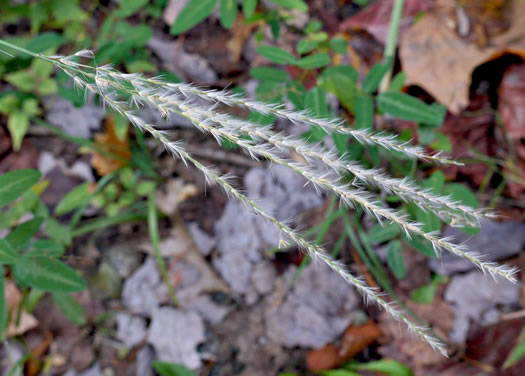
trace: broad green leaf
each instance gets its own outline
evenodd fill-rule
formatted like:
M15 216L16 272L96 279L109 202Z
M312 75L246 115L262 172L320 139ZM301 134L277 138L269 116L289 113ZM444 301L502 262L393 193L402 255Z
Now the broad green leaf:
M331 60L330 56L326 53L318 53L302 58L296 62L298 66L304 69L311 69L320 68L326 66L330 64Z
M7 126L11 136L13 149L15 151L19 151L24 137L29 127L29 118L27 114L21 111L15 111L9 115L8 120Z
M431 142L429 146L433 149L435 150L442 151L448 153L452 152L452 145L450 140L448 136L439 132L436 132L434 141Z
M33 52L38 53L46 51L52 49L56 49L64 43L66 39L63 35L53 32L48 31L40 34L30 39L24 47L29 50Z
M378 95L378 106L381 111L401 119L423 123L438 126L443 122L444 116L444 112L436 107L428 105L416 98L403 93L395 92L386 92Z
M297 48L297 52L302 55L312 51L321 43L318 41L307 39L303 39L298 42Z
M156 71L156 69L155 65L146 60L136 60L130 63L126 63L126 67L129 73L138 73L147 72L151 73Z
M322 25L321 21L317 20L318 19L314 19L310 21L309 21L304 31L307 34L309 34L320 31L321 30L323 25Z
M469 188L462 184L458 183L449 183L444 185L444 195L451 195L452 199L460 202L464 205L469 206L476 209L479 205L478 201L473 193Z
M337 132L333 132L332 134L332 138L333 140L339 155L343 155L348 152L347 151L349 145L348 142L349 137L346 135Z
M339 38L332 38L329 43L330 49L338 53L342 54L346 53L348 43L345 39Z
M26 114L32 116L32 115L36 115L40 113L40 111L38 107L38 102L36 99L32 98L27 98L29 99L24 100L22 104L22 111Z
M322 79L326 79L332 76L336 79L340 76L346 76L356 83L359 75L357 71L353 67L349 65L339 65L337 66L332 66L325 69L322 73L320 77Z
M385 242L391 240L395 238L400 234L400 230L398 226L392 223L385 223L384 225L378 224L372 227L366 236L371 244L377 244Z
M352 67L346 66L339 66L337 67L330 67L324 70L318 81L318 86L319 86L335 95L339 100L343 106L353 113L356 99L359 95L359 90L356 85L357 72Z
M255 67L250 70L250 75L254 78L262 81L264 80L280 82L281 83L287 80L288 74L283 70L271 67Z
M309 110L317 117L325 117L328 113L326 98L326 94L321 88L315 87L306 93L305 102L305 109Z
M425 211L418 207L416 210L416 215L417 221L423 225L423 230L426 232L430 232L439 231L441 228L441 222L439 218L435 214L429 210Z
M387 264L394 274L398 279L403 279L406 275L406 270L402 250L402 246L400 240L394 240L389 242L387 250Z
M369 371L384 374L390 376L412 376L413 374L412 370L400 362L393 360L382 359L382 360L373 361L365 363L352 364L349 368L354 370L358 370Z
M296 59L293 55L286 51L280 48L273 46L267 45L259 46L256 51L270 61L279 64L288 64L292 65L296 64Z
M49 95L57 92L58 91L58 87L56 81L53 79L49 78L42 81L37 88L37 90L38 94L43 95Z
M153 366L154 370L161 376L197 376L197 374L191 370L180 364L173 363L160 361L154 361Z
M354 110L355 114L355 124L356 128L361 129L373 129L374 121L374 103L372 97L366 95L357 97L355 102L355 106Z
M85 281L71 268L55 258L43 256L28 256L18 257L14 267L14 275L17 280L24 285L37 288L44 291L63 293L70 293L84 290L86 286Z
M341 369L336 369L334 370L322 371L321 375L324 376L360 376L359 374L349 370Z
M428 178L426 180L423 185L426 188L432 189L435 193L439 194L442 190L445 182L445 176L442 170L437 170Z
M216 0L190 0L186 5L184 9L180 12L177 18L171 27L170 32L171 34L176 35L181 33L191 28L204 20L214 11L216 4Z
M364 92L371 94L376 91L386 73L388 72L390 65L384 62L382 63L377 63L372 67L367 75L363 81L362 88Z
M132 15L148 4L149 0L121 0L119 4L119 8L115 13L116 17L126 18Z
M67 246L71 244L72 238L71 229L67 226L63 225L53 218L48 218L46 221L45 229L50 238L56 242Z
M17 255L17 254L10 244L4 239L0 238L0 264L12 264L16 261Z
M40 178L41 174L38 170L30 169L20 169L0 175L0 209L14 201L35 184Z
M31 244L29 252L30 252L32 256L46 256L59 257L63 255L65 251L65 249L63 245L53 241L49 239L40 239Z
M64 315L67 318L77 325L81 326L86 324L86 320L83 307L69 294L59 293L52 293L53 299L57 306Z
M519 336L517 344L515 345L503 364L503 368L505 369L510 367L514 365L524 357L525 357L525 327L524 327L521 332L520 336Z
M46 61L37 59L34 59L31 65L31 69L34 73L37 76L41 78L46 78L50 76L54 69L54 65Z
M445 283L449 278L435 274L432 279L432 281L428 284L423 286L416 289L411 292L411 298L415 303L431 304L433 301L438 288L440 284Z
M3 338L4 330L4 329L7 325L8 315L7 308L7 304L5 296L4 275L4 268L0 266L0 338Z
M36 217L32 219L22 223L15 227L5 238L9 243L15 251L22 251L31 239L34 234L38 231L43 221L43 219L39 217Z
M285 8L291 9L295 9L300 11L307 12L308 10L308 5L302 0L269 0L272 2L276 4Z
M439 257L436 254L432 245L429 241L419 236L413 235L412 234L411 238L407 238L405 235L405 240L412 248L428 257L435 258Z
M91 194L89 188L89 182L84 183L79 185L70 191L60 200L55 209L55 215L62 215L71 211L85 204L89 199Z
M4 78L5 80L13 85L19 89L23 91L30 92L35 88L35 78L31 72L24 70L19 71L7 74Z
M64 24L68 23L72 21L84 21L88 16L87 12L84 11L78 4L78 0L51 0L51 5L50 7L56 20Z
M222 26L227 29L230 29L233 25L237 16L238 10L238 0L220 0L220 21Z
M389 90L395 92L400 91L403 87L405 83L406 79L406 73L402 72L398 72L392 79L390 83Z
M305 107L305 103L306 89L303 84L295 80L291 80L293 81L288 82L286 89L287 93L287 97L297 110L303 110Z
M277 103L281 102L281 98L283 93L283 87L279 84L275 82L271 81L262 81L256 89L255 93L257 100L264 102L271 103Z
M258 0L242 0L242 6L243 12L246 18L251 18L253 15L256 9Z

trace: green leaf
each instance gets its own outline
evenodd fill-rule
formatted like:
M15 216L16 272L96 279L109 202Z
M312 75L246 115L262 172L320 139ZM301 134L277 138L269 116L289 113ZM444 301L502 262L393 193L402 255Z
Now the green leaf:
M348 141L349 137L347 135L336 132L332 132L332 138L333 140L339 155L343 155L346 153L349 146Z
M373 361L366 363L359 363L350 365L348 368L355 370L360 370L367 371L376 372L384 374L391 376L412 376L413 374L412 370L400 362L393 360L387 360L383 359L381 360Z
M4 79L11 84L23 91L30 92L35 88L35 78L31 72L24 70L15 72L5 75Z
M36 217L21 224L14 228L5 238L9 243L15 251L22 251L31 239L34 234L38 231L43 221L43 219L39 217Z
M287 93L287 97L297 110L304 110L305 106L304 107L306 93L306 89L303 84L295 80L291 80L293 81L288 82L286 89Z
M428 284L423 286L416 289L411 292L411 298L415 303L431 304L433 301L438 288L440 284L445 283L449 278L435 274L432 279L432 281Z
M29 251L32 256L44 256L59 257L63 255L65 251L65 249L63 245L55 242L49 239L38 239L31 245Z
M230 29L233 25L237 16L238 10L238 4L237 0L220 0L220 21L222 26L227 29Z
M428 257L435 258L439 257L436 254L432 245L429 241L419 236L417 236L413 235L410 239L405 237L405 241L413 248L417 251Z
M510 367L514 365L525 356L525 326L522 330L517 343L513 348L503 364L503 368L505 369Z
M48 31L40 34L30 39L24 47L29 50L33 52L38 53L46 51L52 49L56 49L66 41L66 39L63 35L53 32Z
M383 78L390 68L390 64L384 63L377 63L372 67L367 75L363 81L362 86L363 91L369 94L371 94L376 91L380 84Z
M360 376L359 374L349 370L341 369L338 369L334 370L322 371L321 375L324 376Z
M417 221L423 225L423 230L426 232L430 232L439 231L441 228L441 222L439 218L435 214L430 211L425 211L418 207L416 210L416 215Z
M32 116L36 115L40 113L38 106L38 102L36 99L32 98L28 98L23 101L22 105L22 109L24 113L30 116Z
M24 137L29 127L29 118L27 114L21 111L15 111L8 116L8 122L7 126L11 136L13 149L15 151L19 151Z
M318 41L307 39L303 39L298 42L297 48L297 52L302 55L312 51L318 46L319 46L320 42Z
M398 226L392 223L388 223L383 225L382 224L378 224L371 228L367 235L368 240L372 244L377 244L385 242L391 240L395 238L400 235L400 230Z
M354 113L355 101L359 94L359 90L356 85L357 71L349 66L338 66L336 67L330 67L324 70L318 81L318 86L319 86L335 95L339 100L343 106L353 113Z
M4 330L6 328L8 319L7 304L5 295L4 276L4 268L0 266L0 338L4 339L3 338Z
M402 250L402 246L400 240L394 240L389 242L387 250L387 263L389 267L397 278L401 279L405 278L406 274L406 270Z
M269 67L255 67L250 70L250 75L254 78L262 81L264 80L280 82L280 83L286 81L289 75L284 71L280 69Z
M37 76L41 78L46 78L50 76L54 69L54 65L44 60L34 59L31 65L31 71Z
M470 189L464 185L459 183L449 183L444 186L444 195L450 195L452 199L460 202L464 205L469 206L476 209L479 205L478 201L476 197Z
M148 4L149 0L121 0L119 4L119 8L115 13L116 16L122 18L126 18L132 15Z
M389 91L396 92L400 91L403 87L405 83L406 79L406 73L402 72L398 72L393 78L390 83L389 90Z
M315 87L306 93L305 102L305 108L311 111L314 116L318 117L325 117L328 113L326 98L325 92L319 87Z
M302 0L269 0L272 2L276 4L285 8L291 9L295 9L300 11L307 12L308 10L308 5Z
M444 116L444 112L433 106L428 105L416 98L403 93L395 92L386 92L378 95L378 106L381 111L401 119L423 123L438 126L443 122Z
M45 229L50 238L59 243L65 245L70 245L72 240L71 229L67 226L60 224L56 219L52 218L47 218Z
M256 9L258 0L242 0L242 7L245 18L251 18L253 15Z
M170 34L177 35L187 30L201 22L207 18L214 11L216 4L216 0L190 0L185 7L179 14L177 18L171 27Z
M37 288L41 290L50 292L67 293L76 292L84 290L86 286L85 281L71 268L55 258L43 256L25 256L18 257L14 267L14 275L17 280L24 285Z
M0 209L14 201L35 184L40 178L41 174L38 170L30 169L21 169L13 171L0 175Z
M330 49L334 51L335 52L342 54L346 53L348 43L345 39L339 38L334 38L330 40L329 45Z
M131 73L138 73L147 72L151 73L156 71L156 69L155 65L146 60L135 60L135 61L128 63L126 63L126 69Z
M452 145L450 140L449 137L444 134L437 132L436 132L434 141L430 143L430 147L435 150L442 151L448 153L452 152Z
M355 104L355 108L354 106L355 116L355 124L356 128L361 129L373 129L374 121L374 103L372 97L366 95L357 97Z
M437 170L428 178L426 180L423 185L426 188L433 189L434 193L438 194L442 191L445 181L445 176L442 170Z
M273 46L267 45L259 46L256 51L270 61L279 64L288 64L292 65L296 64L296 59L293 55L286 51L280 48Z
M154 370L161 376L197 376L197 374L184 366L179 364L160 361L154 361L153 366Z
M56 81L53 79L49 78L42 81L37 88L37 90L38 94L43 95L49 95L57 92L58 91L58 87Z
M86 182L77 186L70 191L60 200L55 209L55 215L59 216L69 212L85 204L89 199L91 194L89 190L89 184L90 183Z
M4 239L0 238L0 264L12 264L16 261L17 255L17 254L10 244Z
M54 293L52 296L55 303L61 312L70 320L77 325L81 326L86 324L86 320L83 307L69 294L58 293Z
M257 100L264 102L271 103L276 103L281 102L281 97L283 93L283 89L281 85L275 82L271 81L262 81L256 89L255 93Z
M317 53L300 59L297 63L298 66L304 69L313 69L323 67L329 65L331 62L331 57L326 53Z

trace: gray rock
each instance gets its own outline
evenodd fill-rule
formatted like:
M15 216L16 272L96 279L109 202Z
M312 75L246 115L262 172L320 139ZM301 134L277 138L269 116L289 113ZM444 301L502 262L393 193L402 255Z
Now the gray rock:
M140 317L133 316L127 313L119 313L117 317L117 332L116 336L126 347L130 349L139 344L145 339L147 335L146 320Z
M256 264L262 261L262 251L278 246L280 235L277 228L233 199L227 203L222 216L215 226L217 256L214 260L214 266L235 293L246 294L251 287L253 270ZM305 185L305 180L290 169L283 166L272 165L268 168L253 168L246 175L244 180L248 197L253 200L262 208L280 220L292 218L302 211L322 205L322 200L320 196L311 185Z
M467 336L471 319L483 325L488 325L497 322L501 313L498 307L502 305L510 306L519 304L520 292L520 285L512 283L506 280L495 280L479 271L474 271L467 274L453 277L447 288L445 295L445 299L452 304L455 314L454 325L450 337L452 341L460 343L465 341Z
M232 311L232 307L224 305L220 305L216 303L207 295L201 295L190 302L185 306L189 310L198 312L203 318L205 320L211 324L216 325L222 322L228 313Z
M483 254L486 261L494 261L512 256L520 252L525 246L525 224L512 221L503 222L485 221L481 225L480 233L474 236L468 235L456 229L450 227L446 227L443 232L443 236L454 236L455 242L460 243L465 243L470 250ZM465 259L443 251L442 258L436 259L429 259L429 264L432 270L442 275L449 275L457 272L461 272L471 270L475 268L474 264Z
M198 369L201 365L201 358L199 354L196 350L197 345L205 340L204 329L204 325L200 316L194 312L186 312L172 308L160 308L153 313L148 341L155 349L157 358L162 361L174 362L182 364L191 369Z
M255 265L252 276L252 283L256 291L260 294L267 294L273 291L276 279L276 271L274 267L269 261L263 261Z
M46 115L46 120L51 123L59 127L69 134L78 137L89 138L92 131L100 129L101 123L104 116L104 111L102 107L93 105L90 99L82 108L76 108L70 101L58 96L47 97L44 101L47 110Z
M109 248L105 253L107 254L107 260L115 269L119 275L123 278L128 278L139 266L141 262L141 255L138 249L132 244L121 243L117 243Z
M359 301L356 294L341 277L324 264L311 264L303 270L291 289L287 293L283 303L277 306L275 302L281 299L282 291L278 291L268 299L265 312L267 336L274 342L289 347L299 346L310 347L321 347L334 340L342 333L351 322L354 315L354 311ZM283 279L286 286L291 284L296 268L290 268Z
M17 362L23 358L24 354L24 350L23 345L19 343L12 340L6 340L1 343L0 349L0 371L2 375L8 375L11 369L15 366ZM24 372L22 368L18 368L11 376L22 376Z
M194 221L187 226L190 233L193 239L199 250L203 256L207 256L210 254L216 243L215 239L208 235L207 233L200 229L199 225Z
M152 364L154 360L154 353L153 349L149 346L144 346L137 352L136 367L136 376L153 376Z
M199 55L185 52L181 45L176 42L167 41L157 37L152 37L148 43L148 47L161 59L162 65L165 69L176 74L182 78L186 78L194 82L212 84L218 80L217 74L210 66L207 60Z
M157 288L161 283L161 277L156 267L155 260L150 256L139 269L138 269L125 281L122 294L123 303L132 313L150 316L157 308L160 304L160 300L156 293Z

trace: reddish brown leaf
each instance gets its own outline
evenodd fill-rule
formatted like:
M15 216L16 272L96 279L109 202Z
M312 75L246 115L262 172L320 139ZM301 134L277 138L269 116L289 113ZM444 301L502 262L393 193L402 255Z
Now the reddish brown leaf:
M120 140L116 133L113 116L108 116L104 133L95 135L95 141L99 151L95 151L91 160L91 163L99 175L103 176L115 171L124 166L127 165L131 157L131 152L127 133L124 140Z

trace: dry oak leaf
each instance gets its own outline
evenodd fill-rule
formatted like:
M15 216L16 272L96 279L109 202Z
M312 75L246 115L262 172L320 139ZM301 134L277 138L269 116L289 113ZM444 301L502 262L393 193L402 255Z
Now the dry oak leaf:
M90 163L100 176L103 176L115 171L127 165L131 158L131 151L127 133L122 140L118 137L115 126L115 121L113 116L109 116L107 119L104 133L95 134L95 143L97 150L93 151L93 155Z
M407 77L407 85L417 85L425 89L439 101L447 106L450 112L457 114L469 104L469 89L473 70L482 63L495 58L507 52L525 56L525 0L515 0L512 5L513 17L510 30L490 40L486 49L481 49L463 39L449 26L450 20L438 13L434 14L430 13L426 15L404 34L400 44L400 58Z
M20 312L20 316L18 319L18 312L22 299L21 293L15 283L9 279L5 281L4 291L9 319L8 327L5 333L6 337L16 336L21 335L30 330L38 326L38 320L24 309Z

